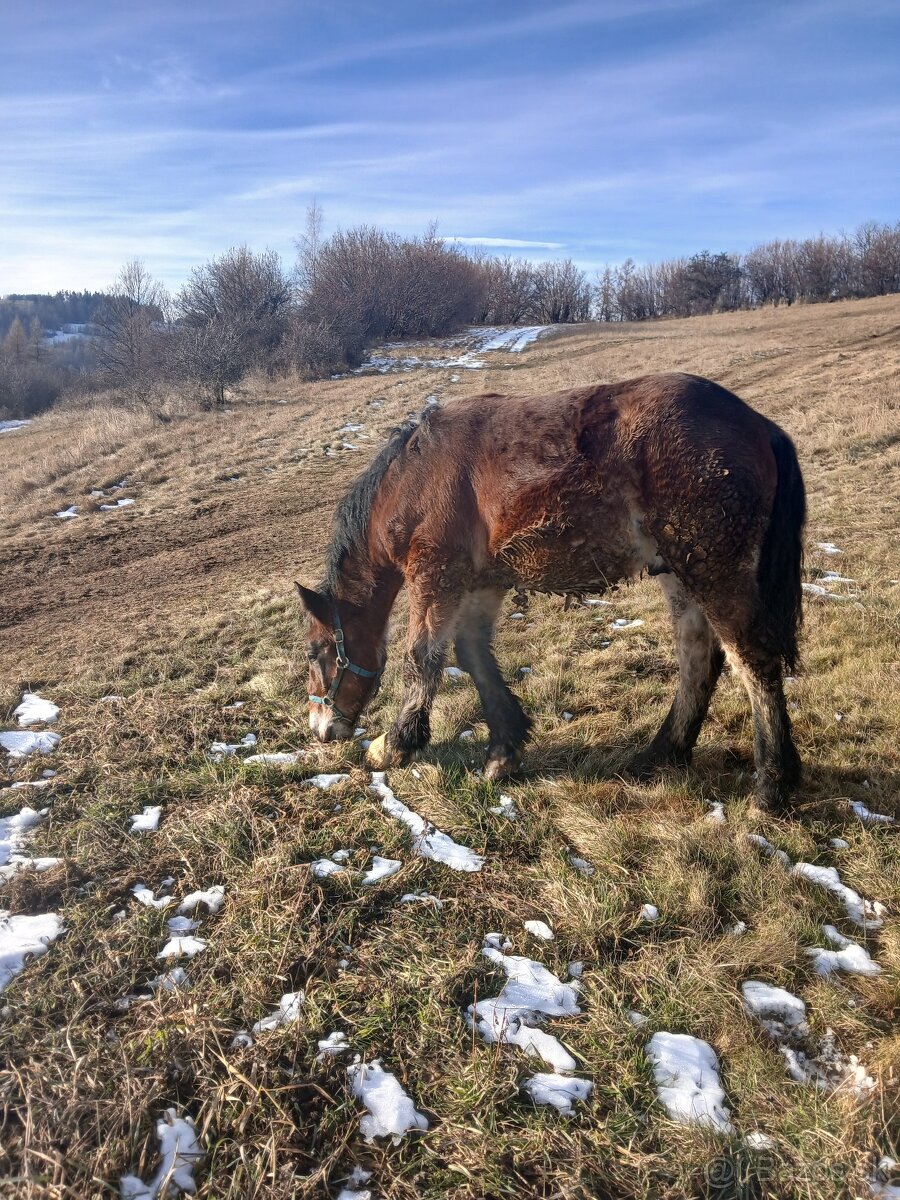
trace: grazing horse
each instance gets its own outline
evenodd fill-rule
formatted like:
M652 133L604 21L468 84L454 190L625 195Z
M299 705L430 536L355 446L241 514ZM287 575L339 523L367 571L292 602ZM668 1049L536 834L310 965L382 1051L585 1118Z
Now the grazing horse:
M398 429L337 506L323 583L315 590L296 585L309 618L310 726L321 741L349 738L385 667L388 619L401 585L409 592L409 621L402 675L403 699L391 729L370 747L370 762L381 767L403 764L430 741L430 714L449 642L478 689L490 734L485 775L496 779L516 770L531 722L503 679L492 652L492 636L503 596L511 588L563 594L600 593L645 571L659 579L670 607L680 674L675 700L655 737L631 765L642 778L664 763L688 764L726 656L748 690L754 721L758 803L780 807L799 780L800 765L784 700L782 672L795 666L801 607L802 530L805 518L805 492L794 446L784 431L710 380L684 374L658 374L624 382L532 395L482 394L434 407Z

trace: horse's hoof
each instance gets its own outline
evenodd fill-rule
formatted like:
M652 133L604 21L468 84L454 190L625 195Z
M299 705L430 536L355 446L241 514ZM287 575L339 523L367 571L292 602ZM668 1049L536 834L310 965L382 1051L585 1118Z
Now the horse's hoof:
M638 782L646 782L652 779L659 771L662 764L658 758L645 750L634 755L624 768L622 774L626 777Z
M499 753L492 755L487 759L484 770L484 777L492 782L508 778L518 773L521 766L521 753Z
M386 735L383 734L373 740L367 750L366 755L366 760L369 766L378 770L382 770L393 764L390 761L391 756L386 744Z
M413 756L387 744L385 733L372 741L366 753L366 763L375 770L384 770L404 766L411 761Z

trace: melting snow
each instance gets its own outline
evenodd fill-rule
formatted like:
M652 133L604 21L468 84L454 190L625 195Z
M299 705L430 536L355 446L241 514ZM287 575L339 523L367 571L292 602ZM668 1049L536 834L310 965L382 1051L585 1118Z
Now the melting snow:
M112 504L100 504L100 511L108 511L135 504L135 500L130 498L120 498Z
M8 879L24 868L31 867L39 871L47 870L63 861L59 858L45 857L34 858L23 853L31 832L45 817L48 810L39 812L26 805L16 814L0 819L0 881Z
M349 774L345 773L340 773L326 774L322 773L308 778L302 782L316 787L323 790L328 790L339 783L350 778Z
M145 906L161 910L175 903L175 898L171 896L163 896L156 898L153 890L141 883L136 883L130 890L139 903Z
M654 905L646 902L642 907L640 913L641 920L653 923L659 919L659 909Z
M347 1180L348 1186L342 1187L335 1200L374 1200L372 1190L364 1186L372 1176L371 1172L365 1170L358 1166L355 1166Z
M593 1082L584 1079L552 1073L536 1073L523 1082L523 1088L537 1105L551 1105L565 1115L571 1115L574 1110L574 1103L578 1101L586 1101L593 1087Z
M889 1156L883 1156L879 1161L867 1183L870 1196L874 1200L900 1200L900 1184L893 1184L889 1181L889 1177L900 1172L900 1163Z
M759 981L751 980L743 983L741 988L744 1000L745 1007L750 1014L756 1017L771 1036L777 1039L783 1037L790 1032L805 1034L808 1030L806 1019L806 1007L803 1001L785 989Z
M225 890L223 885L213 885L205 890L198 890L191 893L181 901L177 911L182 914L189 914L195 911L200 904L205 904L210 914L215 914L220 910L224 902Z
M391 876L401 869L403 863L399 860L394 860L374 855L371 867L362 878L362 884L371 884Z
M444 907L444 901L438 897L428 893L422 892L418 893L407 893L400 897L399 903L429 903L438 908Z
M57 519L64 520L74 519L78 517L78 506L73 504L69 508L55 512L53 516Z
M206 949L208 944L205 940L191 936L174 936L168 941L157 955L156 959L164 959L172 957L184 956L192 958Z
M466 673L456 666L448 666L444 668L444 675L453 681L457 681L463 679Z
M278 1008L269 1016L255 1023L252 1028L252 1032L257 1035L295 1022L299 1019L301 1007L305 999L305 993L301 991L283 994L279 1002Z
M571 851L568 855L568 863L578 872L588 877L593 876L596 872L596 868L589 862L585 859L575 855Z
M343 873L344 868L336 862L325 858L314 860L310 865L311 871L315 878L321 880L336 874Z
M175 935L187 934L195 932L200 927L200 921L184 916L178 915L167 920L166 925L170 932Z
M274 752L255 754L246 757L243 761L246 764L279 765L288 765L296 763L306 755L304 751L298 750L291 752Z
M817 549L823 553L830 555L836 555L844 552L833 543L829 542L821 542L815 544Z
M483 955L506 973L507 981L497 997L481 1000L467 1008L467 1018L488 1044L500 1043L518 1046L527 1053L542 1058L557 1071L573 1071L577 1065L575 1060L554 1036L536 1027L542 1016L572 1016L580 1013L574 986L563 982L540 963L522 956L506 955L491 946L486 946L482 951Z
M413 835L413 852L425 858L440 862L455 870L470 872L480 871L485 861L484 857L461 845L399 801L391 789L385 784L385 772L373 772L369 790L381 796L381 806L387 813L403 822Z
M211 762L219 762L224 758L236 755L240 749L256 746L257 738L253 733L249 733L236 743L217 741L212 742L206 755Z
M346 1035L341 1031L333 1031L323 1039L318 1040L317 1044L319 1053L316 1057L318 1061L323 1061L330 1057L335 1057L350 1050Z
M4 990L11 980L23 970L29 960L46 954L50 943L58 937L63 929L58 915L52 913L32 916L26 915L11 915L6 911L0 910L0 991Z
M30 420L22 419L16 419L14 420L8 420L0 421L0 433L5 433L27 426L30 422Z
M763 836L755 833L746 834L747 839L760 848L770 857L774 857L786 867L791 867L791 861L788 855L784 851L776 849L774 845Z
M13 713L20 727L29 727L35 724L53 724L57 720L60 710L57 705L35 693L25 692L22 697L22 701L16 708Z
M540 920L530 920L524 922L524 928L536 938L547 941L554 940L554 934L551 928L544 922Z
M818 584L803 582L802 589L808 594L816 597L820 599L827 599L841 601L849 600L855 598L855 594L849 593L845 594L830 592L824 587Z
M141 814L133 814L130 818L132 822L131 833L145 833L158 831L158 826L162 810L161 806L145 806Z
M708 802L710 805L710 810L706 815L705 819L710 822L717 823L725 823L726 819L723 802Z
M829 845L835 849L845 849L849 848L850 843L842 838L837 837L830 839Z
M865 804L859 801L850 801L850 807L857 817L865 824L891 824L895 823L895 818L886 814L876 813L869 810Z
M0 746L8 752L10 758L22 758L34 753L49 754L55 751L60 741L60 735L52 732L29 732L5 731L0 733Z
M712 1047L706 1042L689 1035L658 1032L651 1037L645 1051L652 1064L660 1101L664 1106L672 1120L685 1124L696 1123L708 1125L723 1133L731 1132L728 1110L724 1103L725 1095L720 1083L717 1057Z
M866 900L854 890L843 883L836 868L818 866L800 861L793 868L793 875L803 878L824 888L836 895L842 902L849 919L861 927L875 929L880 928L883 924L880 914L884 912L884 906L879 903Z
M826 1091L846 1088L859 1098L875 1087L873 1081L855 1055L844 1057L838 1049L833 1032L829 1029L818 1043L812 1043L806 1017L806 1007L802 1000L785 990L759 981L747 981L742 986L745 1007L750 1014L756 1017L775 1042L785 1060L789 1074L798 1083L812 1083Z
M815 947L806 948L805 953L813 959L813 967L818 974L827 975L839 971L866 976L873 976L881 973L882 967L874 962L865 948L842 935L833 925L822 925L823 934L838 950L832 950Z
M164 1188L167 1197L173 1189L191 1194L196 1192L194 1169L203 1158L203 1151L197 1138L194 1123L190 1117L179 1118L174 1107L166 1111L165 1117L157 1121L156 1128L161 1164L148 1184L135 1175L126 1175L120 1179L120 1189L122 1200L157 1200Z
M488 811L494 815L503 816L510 820L516 820L518 817L518 812L511 796L504 794L500 794L498 805L493 806L489 806Z
M379 1060L366 1064L358 1062L347 1068L347 1074L354 1096L362 1102L369 1111L360 1120L360 1131L367 1142L372 1143L378 1137L392 1137L395 1145L399 1143L403 1134L412 1129L428 1130L429 1126L427 1118L416 1110L411 1097L406 1093L392 1073L384 1070Z

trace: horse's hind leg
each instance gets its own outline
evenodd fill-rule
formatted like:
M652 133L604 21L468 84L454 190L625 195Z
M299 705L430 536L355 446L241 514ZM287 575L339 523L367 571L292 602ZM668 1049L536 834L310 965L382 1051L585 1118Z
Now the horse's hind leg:
M467 595L461 607L457 625L455 645L458 662L471 676L478 690L490 734L490 740L484 774L488 779L498 779L515 772L521 762L521 748L527 737L531 722L503 679L492 652L492 639L494 626L504 593L501 589L484 589Z
M724 653L715 633L703 612L674 574L663 574L659 578L669 606L679 668L679 680L676 695L666 718L651 743L632 760L629 771L639 777L648 777L658 766L669 763L683 765L688 764L724 663Z
M791 792L800 781L801 768L800 759L793 741L790 719L787 712L783 688L782 665L780 657L761 646L759 640L742 634L733 637L724 629L722 633L729 662L744 683L750 698L754 729L754 754L757 774L756 801L761 808L779 809L785 806Z

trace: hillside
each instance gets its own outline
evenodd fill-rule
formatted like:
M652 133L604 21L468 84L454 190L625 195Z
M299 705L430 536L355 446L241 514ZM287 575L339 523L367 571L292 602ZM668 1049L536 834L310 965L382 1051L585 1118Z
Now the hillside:
M47 806L16 852L62 860L9 874L0 902L15 917L58 916L55 941L5 987L0 1025L0 1167L17 1197L75 1200L116 1195L122 1175L151 1176L159 1163L154 1123L168 1108L193 1119L204 1155L195 1172L200 1197L365 1196L364 1184L346 1184L355 1164L371 1172L370 1194L384 1198L866 1196L879 1158L897 1153L900 894L896 825L861 819L859 812L900 815L900 561L900 297L627 326L577 326L467 364L366 373L310 384L245 383L221 414L194 412L176 398L161 417L133 409L63 407L0 435L0 698L6 731L26 690L59 705L54 753L0 761L0 789L0 820ZM501 618L497 660L536 721L521 780L498 790L477 775L487 741L473 685L449 676L435 707L433 747L415 767L387 774L395 797L485 860L480 871L458 871L415 854L408 829L385 813L357 741L337 747L308 742L303 632L292 580L317 580L334 503L383 436L407 413L475 391L536 391L674 368L711 376L780 423L797 441L810 508L803 666L788 693L806 776L794 813L780 818L750 810L751 732L744 690L723 676L691 768L639 786L617 773L666 712L677 672L662 597L651 579L611 594L611 608L532 598L521 619ZM513 1046L490 1045L464 1020L468 1004L496 996L517 954L554 972L557 1008L545 1025L593 1088L569 1116L533 1102L519 1086L534 1071L551 1070ZM659 1100L647 1046L660 1033L689 1034L713 1047L723 1098L704 1063L700 1091L721 1116L712 1125L674 1123ZM394 1073L430 1129L367 1145L347 1069L356 1053ZM747 1009L746 981L779 986L805 1002L805 1028L784 1001L775 1031ZM881 972L824 974L818 950L838 952L823 925L863 947ZM829 868L870 907L857 924L845 902L792 863ZM398 694L397 654L365 723L369 737L384 730ZM156 961L170 934L204 941L202 952ZM348 850L342 871L319 878L309 864ZM375 855L403 863L396 873L366 884ZM159 807L158 830L133 833L131 816ZM299 751L291 763L241 762L251 754ZM188 925L171 927L166 894L185 904ZM345 1035L350 1052L319 1053L329 1034ZM212 903L185 899L215 884L225 889ZM549 924L553 941L523 928L525 920ZM290 996L273 1027L252 1030ZM320 773L342 776L323 788L305 782Z

